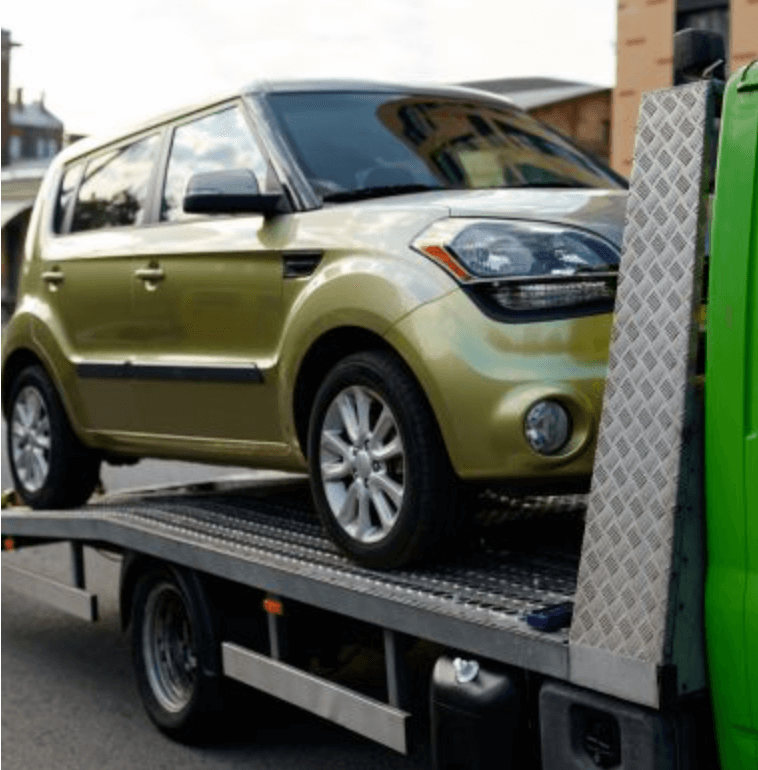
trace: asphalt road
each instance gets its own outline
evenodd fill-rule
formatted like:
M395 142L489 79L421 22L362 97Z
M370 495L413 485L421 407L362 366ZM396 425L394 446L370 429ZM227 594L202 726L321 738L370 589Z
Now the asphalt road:
M285 704L266 698L242 698L230 716L226 733L214 744L191 748L172 742L155 729L144 712L132 679L128 640L120 631L116 598L119 566L117 557L86 549L87 587L99 595L101 620L92 625L18 594L9 587L2 586L2 770L103 770L244 768L248 770L350 768L418 769L428 766L425 752L408 759ZM188 464L149 461L130 468L104 468L103 481L109 491L160 484L189 482L235 475L241 470ZM68 577L69 553L67 544L54 544L2 555L3 563L12 563L62 579ZM11 485L4 438L2 442L2 489Z

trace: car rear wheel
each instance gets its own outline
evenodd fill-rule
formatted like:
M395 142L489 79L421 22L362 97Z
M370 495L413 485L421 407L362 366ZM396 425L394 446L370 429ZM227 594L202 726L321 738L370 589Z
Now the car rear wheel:
M377 568L392 568L416 561L447 545L457 522L457 484L430 407L413 377L395 356L384 351L367 351L343 359L327 376L317 394L311 416L308 447L312 489L315 504L327 533L349 555L362 565Z
M81 443L72 431L59 397L47 374L39 365L24 368L13 382L10 395L7 430L10 465L16 491L25 503L34 509L72 507L86 502L98 483L100 462L99 457Z

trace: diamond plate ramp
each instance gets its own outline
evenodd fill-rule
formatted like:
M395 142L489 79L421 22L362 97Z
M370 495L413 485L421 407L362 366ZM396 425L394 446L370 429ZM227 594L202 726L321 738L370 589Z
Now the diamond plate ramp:
M708 168L705 163L711 128L711 85L705 82L646 94L641 105L626 222L608 372L570 636L571 679L576 683L653 706L661 704L663 684L685 653L675 648L689 643L688 658L698 658L677 686L696 687L703 678L699 634L686 641L683 634L684 599L689 616L703 580L693 563L702 547L700 498L702 481L694 475L700 452L697 432L700 421L695 384L695 365L702 278Z

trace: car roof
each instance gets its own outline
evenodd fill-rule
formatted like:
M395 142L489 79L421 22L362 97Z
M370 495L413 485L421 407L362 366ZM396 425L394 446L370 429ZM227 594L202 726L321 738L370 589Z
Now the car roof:
M514 106L510 100L495 94L459 86L423 83L416 84L346 79L303 80L259 80L250 82L242 88L214 96L200 102L165 112L126 127L122 130L109 132L100 136L89 137L74 143L59 154L57 161L64 164L82 155L101 149L127 138L159 127L165 123L247 95L262 95L280 93L330 92L335 93L356 92L426 94L433 96L467 97L494 101Z
M328 79L316 80L304 79L302 80L261 80L250 82L242 92L249 93L262 93L325 92L359 92L416 93L465 96L487 96L492 95L479 90L454 85L427 83L405 83L350 79Z

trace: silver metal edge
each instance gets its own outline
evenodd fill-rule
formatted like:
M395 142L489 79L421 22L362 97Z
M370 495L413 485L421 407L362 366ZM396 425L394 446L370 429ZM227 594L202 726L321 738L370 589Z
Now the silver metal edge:
M623 657L614 652L596 648L571 644L569 650L569 682L642 705L659 708L658 665L639 660Z
M3 535L24 535L107 543L196 569L276 594L410 635L561 679L567 679L569 669L568 646L563 635L539 633L514 620L514 630L484 626L468 620L449 616L394 599L366 594L310 576L297 575L266 563L264 553L257 562L223 550L220 543L202 542L145 530L108 517L107 512L98 516L94 510L86 517L82 512L66 513L21 511L15 513L5 510L1 520Z
M224 642L222 646L223 671L225 675L297 706L404 754L408 751L407 727L410 714L368 697L361 695L322 678L311 675L282 662L274 660L231 643Z
M82 619L93 622L98 620L98 609L97 596L79 588L73 587L23 569L10 565L3 564L2 569L2 583L20 592Z

